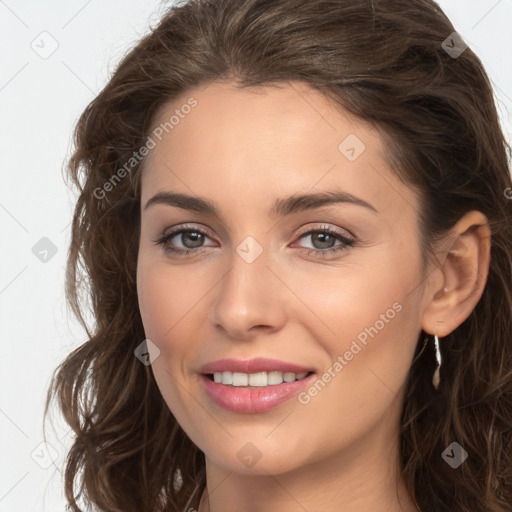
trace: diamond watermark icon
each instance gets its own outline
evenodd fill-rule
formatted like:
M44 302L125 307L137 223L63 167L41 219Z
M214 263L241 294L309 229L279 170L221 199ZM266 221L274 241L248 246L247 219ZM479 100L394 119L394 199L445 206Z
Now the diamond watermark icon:
M46 31L42 31L31 43L31 47L36 54L41 58L45 60L49 58L58 48L59 44L55 38L51 34Z
M32 252L41 262L46 263L51 260L57 252L57 247L51 240L46 237L42 237L32 248Z
M353 162L365 151L366 147L364 143L354 134L350 134L339 144L338 149L349 161Z
M237 456L240 461L247 467L253 467L257 463L259 459L261 459L262 455L261 451L252 443L248 442L237 452Z
M448 55L454 59L458 58L468 47L468 46L462 38L457 32L453 32L443 41L441 45Z
M48 469L59 456L59 454L55 448L48 443L42 441L31 453L31 457L37 465L44 469Z
M263 251L263 249L259 243L252 237L248 236L237 246L236 251L247 263L251 263L255 261Z
M456 442L452 442L442 453L442 457L451 467L455 469L459 467L467 458L468 454L461 445Z
M157 345L150 340L146 339L138 345L134 351L134 355L145 365L148 366L154 362L160 355L160 350Z

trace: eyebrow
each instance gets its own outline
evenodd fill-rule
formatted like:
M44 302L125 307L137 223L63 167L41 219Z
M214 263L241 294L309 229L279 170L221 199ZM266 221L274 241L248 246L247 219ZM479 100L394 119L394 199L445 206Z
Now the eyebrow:
M294 195L284 198L277 199L269 211L269 216L285 216L304 211L321 207L326 205L340 203L348 203L367 208L375 213L379 213L371 204L349 193L339 190L334 190L308 194L302 194ZM219 217L219 212L214 203L204 198L180 193L164 191L158 193L149 199L145 205L144 210L158 204L172 206L191 211L212 215Z

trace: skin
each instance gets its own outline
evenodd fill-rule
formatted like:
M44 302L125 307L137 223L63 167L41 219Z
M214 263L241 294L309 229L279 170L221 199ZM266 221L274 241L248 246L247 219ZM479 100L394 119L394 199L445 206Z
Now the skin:
M140 310L146 335L161 351L151 366L163 397L183 429L206 456L207 484L198 512L322 511L327 512L414 511L418 510L399 477L399 425L405 383L421 329L442 339L465 320L481 297L490 261L489 226L480 212L469 212L438 247L438 262L423 270L418 227L419 199L414 191L396 179L386 160L382 140L377 129L329 102L323 95L298 82L239 90L231 83L214 82L207 87L191 90L162 109L154 125L164 122L192 96L199 102L150 152L145 162L141 193L141 227L137 277ZM357 335L375 323L396 302L403 307L307 405L294 398L265 413L239 414L216 407L200 386L198 370L205 363L226 357L268 357L314 367L320 377L349 348ZM295 194L325 191L339 188L372 204L377 212L354 204L338 203L281 217L267 214L275 199ZM201 248L183 257L169 255L153 240L186 223L208 231ZM204 197L217 205L219 217L162 204L143 209L149 198L164 190ZM298 231L327 228L356 239L356 245L324 256L307 253L309 249L323 250L343 243L336 239L330 245ZM352 162L337 147L350 134L356 134L367 148ZM235 250L250 235L264 250L254 262L248 264ZM250 468L236 456L249 441L261 458ZM177 248L196 247L190 233L173 237L169 244Z

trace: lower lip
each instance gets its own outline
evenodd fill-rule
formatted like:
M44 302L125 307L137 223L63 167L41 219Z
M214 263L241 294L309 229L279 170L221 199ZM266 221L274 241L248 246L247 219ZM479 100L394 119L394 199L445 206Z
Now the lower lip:
M200 375L200 381L212 401L221 408L238 413L258 413L267 411L276 407L300 393L303 388L307 387L316 376L313 372L312 374L302 379L289 383L284 382L280 384L263 387L256 387L252 388L244 387L236 387L215 382L206 375Z

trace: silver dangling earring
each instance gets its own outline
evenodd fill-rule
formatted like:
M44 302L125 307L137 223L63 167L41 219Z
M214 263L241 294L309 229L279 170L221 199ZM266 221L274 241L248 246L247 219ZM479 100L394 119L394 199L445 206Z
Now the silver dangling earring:
M440 372L441 362L442 362L439 344L439 340L437 336L438 335L434 335L435 350L436 356L437 366L433 375L433 377L432 382L435 389L437 390L439 386L440 382Z

